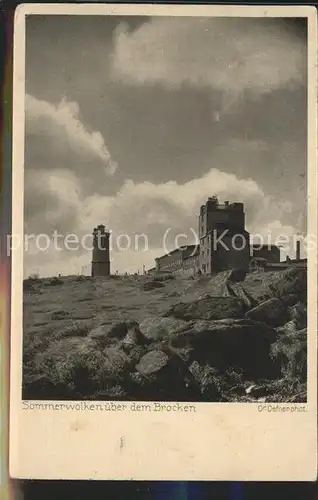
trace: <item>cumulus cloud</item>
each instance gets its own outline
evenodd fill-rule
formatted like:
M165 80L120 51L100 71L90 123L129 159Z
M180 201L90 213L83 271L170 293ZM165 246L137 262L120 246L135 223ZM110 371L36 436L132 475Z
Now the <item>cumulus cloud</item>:
M77 234L79 243L85 234L90 234L97 223L105 223L112 232L112 269L124 272L153 266L155 257L173 249L177 245L195 243L197 234L197 214L201 204L215 192L221 201L227 199L231 201L239 200L245 204L247 229L265 237L272 231L276 238L280 231L284 234L295 234L297 227L283 222L291 208L290 204L278 202L267 195L256 182L250 179L241 179L216 169L211 169L206 175L182 184L171 182L156 184L147 182L137 183L127 179L115 196L103 196L96 193L85 198L75 193L68 197L67 187L59 189L66 181L61 172L60 177L56 176L51 185L41 183L42 189L49 186L52 194L52 186L59 199L56 208L42 213L43 224L50 235L56 229L55 224L63 211L65 224L69 229L64 235L71 232ZM29 251L25 258L26 272L37 269L46 274L54 269L58 272L69 274L80 271L84 265L89 270L91 254L87 247L78 246L75 252L64 248L58 252ZM74 212L77 216L74 222Z
M87 126L83 123L78 104L64 99L57 106L26 94L25 179L25 191L26 195L25 206L27 227L27 231L42 230L51 225L59 229L66 229L65 224L70 223L74 226L78 217L78 198L99 190L104 190L110 178L115 173L117 166L116 162L112 159L101 133L97 131L90 131ZM39 213L44 207L45 213L45 219Z
M170 88L178 88L185 84L201 88L210 88L221 91L223 95L222 111L223 113L233 106L247 90L257 95L284 87L293 87L304 83L306 71L306 44L277 20L270 23L266 20L230 18L153 18L133 32L122 23L118 28L114 39L113 70L114 76L126 82L138 84L161 84ZM215 120L219 121L221 112L215 111Z
M117 166L112 159L102 136L100 132L94 131L89 131L81 121L79 105L75 102L70 102L64 97L59 104L55 106L45 101L39 100L32 96L27 94L25 103L26 107L27 133L28 139L34 135L49 136L51 140L54 139L54 145L58 147L58 151L62 151L67 147L80 155L84 155L85 159L93 157L100 159L104 167L105 173L111 175L115 173Z

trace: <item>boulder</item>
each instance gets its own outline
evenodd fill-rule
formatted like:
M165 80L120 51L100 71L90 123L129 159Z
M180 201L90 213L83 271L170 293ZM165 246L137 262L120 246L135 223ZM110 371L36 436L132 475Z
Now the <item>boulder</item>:
M244 305L240 300L233 297L216 297L206 296L203 298L187 303L181 303L174 305L166 312L165 317L170 316L187 321L196 319L209 320L218 320L228 318L242 318L245 312Z
M234 283L228 282L227 285L228 295L231 296L235 297L243 302L247 310L257 306L258 302L251 296L249 294L242 285L241 283Z
M277 340L278 334L275 330L266 325L247 319L229 319L209 321L203 320L190 323L188 329L180 332L170 339L171 348L187 350L188 354L188 364L195 360L202 364L207 364L224 372L230 367L242 370L246 378L254 379L262 377L269 378L276 377L279 372L279 367L270 356L271 345Z
M111 338L116 338L117 340L121 340L125 338L129 333L131 336L138 335L137 333L139 326L137 322L135 321L128 321L126 322L118 322L111 326L108 332L108 336Z
M104 324L100 325L89 332L89 337L97 341L102 345L107 346L114 342L118 341L123 343L127 348L129 344L132 346L138 344L142 345L148 342L147 340L140 331L138 323L134 321L129 321L125 322L119 322L112 325L108 326Z
M146 354L142 358L136 367L136 370L143 375L151 375L158 372L168 365L168 361L169 363L169 358L167 354L160 350L153 350Z
M266 300L274 297L282 300L286 306L292 306L298 302L306 303L307 287L307 271L303 268L291 267L283 271L260 273L249 273L246 277L244 284L244 289L253 300L255 306ZM235 283L234 287L238 286Z
M111 341L108 336L108 329L106 325L100 325L89 332L88 337L97 342L103 346L110 345Z
M150 342L143 334L139 329L139 327L132 327L134 328L130 328L125 336L122 341L122 345L126 350L130 350L136 346L144 346L149 344Z
M183 329L187 326L187 322L170 317L151 316L146 318L142 321L140 325L140 329L143 335L148 339L152 341L157 341L165 338L170 336Z
M131 379L133 386L132 391L137 399L159 401L189 401L198 400L200 393L199 387L193 376L181 358L169 352L165 352L160 349L154 349L142 357L135 368L136 372L131 375Z
M143 284L142 289L145 291L151 291L157 289L163 288L165 287L164 283L163 283L159 281L148 281Z
M217 273L211 277L206 285L210 295L219 297L220 296L229 296L229 294L227 288L228 279L230 274L231 274L231 270L226 270L228 271L224 271ZM205 282L205 277L202 277Z
M287 310L284 304L280 299L276 298L272 298L263 302L254 308L250 310L246 313L246 317L259 322L265 323L274 327L277 327L285 323L287 318Z
M306 302L307 290L307 270L303 268L292 267L284 272L282 277L272 282L270 286L271 291L274 297L283 298L291 294L297 297L297 301Z

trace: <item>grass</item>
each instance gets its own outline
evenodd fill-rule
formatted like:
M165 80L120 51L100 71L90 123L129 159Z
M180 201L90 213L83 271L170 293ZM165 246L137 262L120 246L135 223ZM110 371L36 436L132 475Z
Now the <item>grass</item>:
M121 382L131 364L136 362L141 353L123 353L114 345L107 351L96 341L89 338L89 332L100 325L106 328L118 322L133 321L140 323L148 316L163 316L166 311L179 302L191 302L207 294L219 296L223 289L222 276L218 275L213 278L202 277L195 279L179 277L175 279L168 275L163 277L158 275L154 278L165 284L162 288L144 291L143 284L152 278L145 276L117 276L113 279L94 278L74 276L58 278L45 278L31 277L24 281L24 311L23 324L24 332L23 355L24 363L23 376L24 398L30 398L73 399L104 399L129 398L129 394L123 393ZM282 377L276 381L257 381L266 388L269 399L275 401L303 401L306 396L306 337L304 333L296 335L281 335L272 346L272 355L282 366ZM208 367L199 367L201 379L209 388L212 400L233 401L248 401L245 390L253 381L244 380L239 368L230 369L221 377ZM244 287L249 294L266 300L271 294L271 285L283 276L283 272L255 273L246 276ZM39 395L39 383L44 389Z

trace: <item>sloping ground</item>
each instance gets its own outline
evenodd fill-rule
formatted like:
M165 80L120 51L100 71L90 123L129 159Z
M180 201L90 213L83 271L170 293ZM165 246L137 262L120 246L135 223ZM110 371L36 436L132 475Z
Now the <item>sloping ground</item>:
M290 268L286 271L263 273L224 272L212 277L184 278L133 276L102 278L71 277L24 280L24 349L23 398L28 399L89 399L208 401L306 401L307 338L306 273L303 269Z

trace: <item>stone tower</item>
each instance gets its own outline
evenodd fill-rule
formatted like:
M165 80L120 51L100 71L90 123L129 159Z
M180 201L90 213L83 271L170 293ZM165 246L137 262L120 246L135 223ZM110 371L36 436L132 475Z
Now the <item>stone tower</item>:
M250 249L249 234L245 229L245 216L243 203L230 203L226 200L222 205L218 200L216 196L211 196L207 201L200 209L199 222L200 253L199 260L200 269L203 274L209 274L233 268L240 268L248 270L250 258Z
M92 260L91 273L92 277L101 276L110 276L110 260L109 241L110 233L105 230L105 225L98 225L93 232L93 243Z

